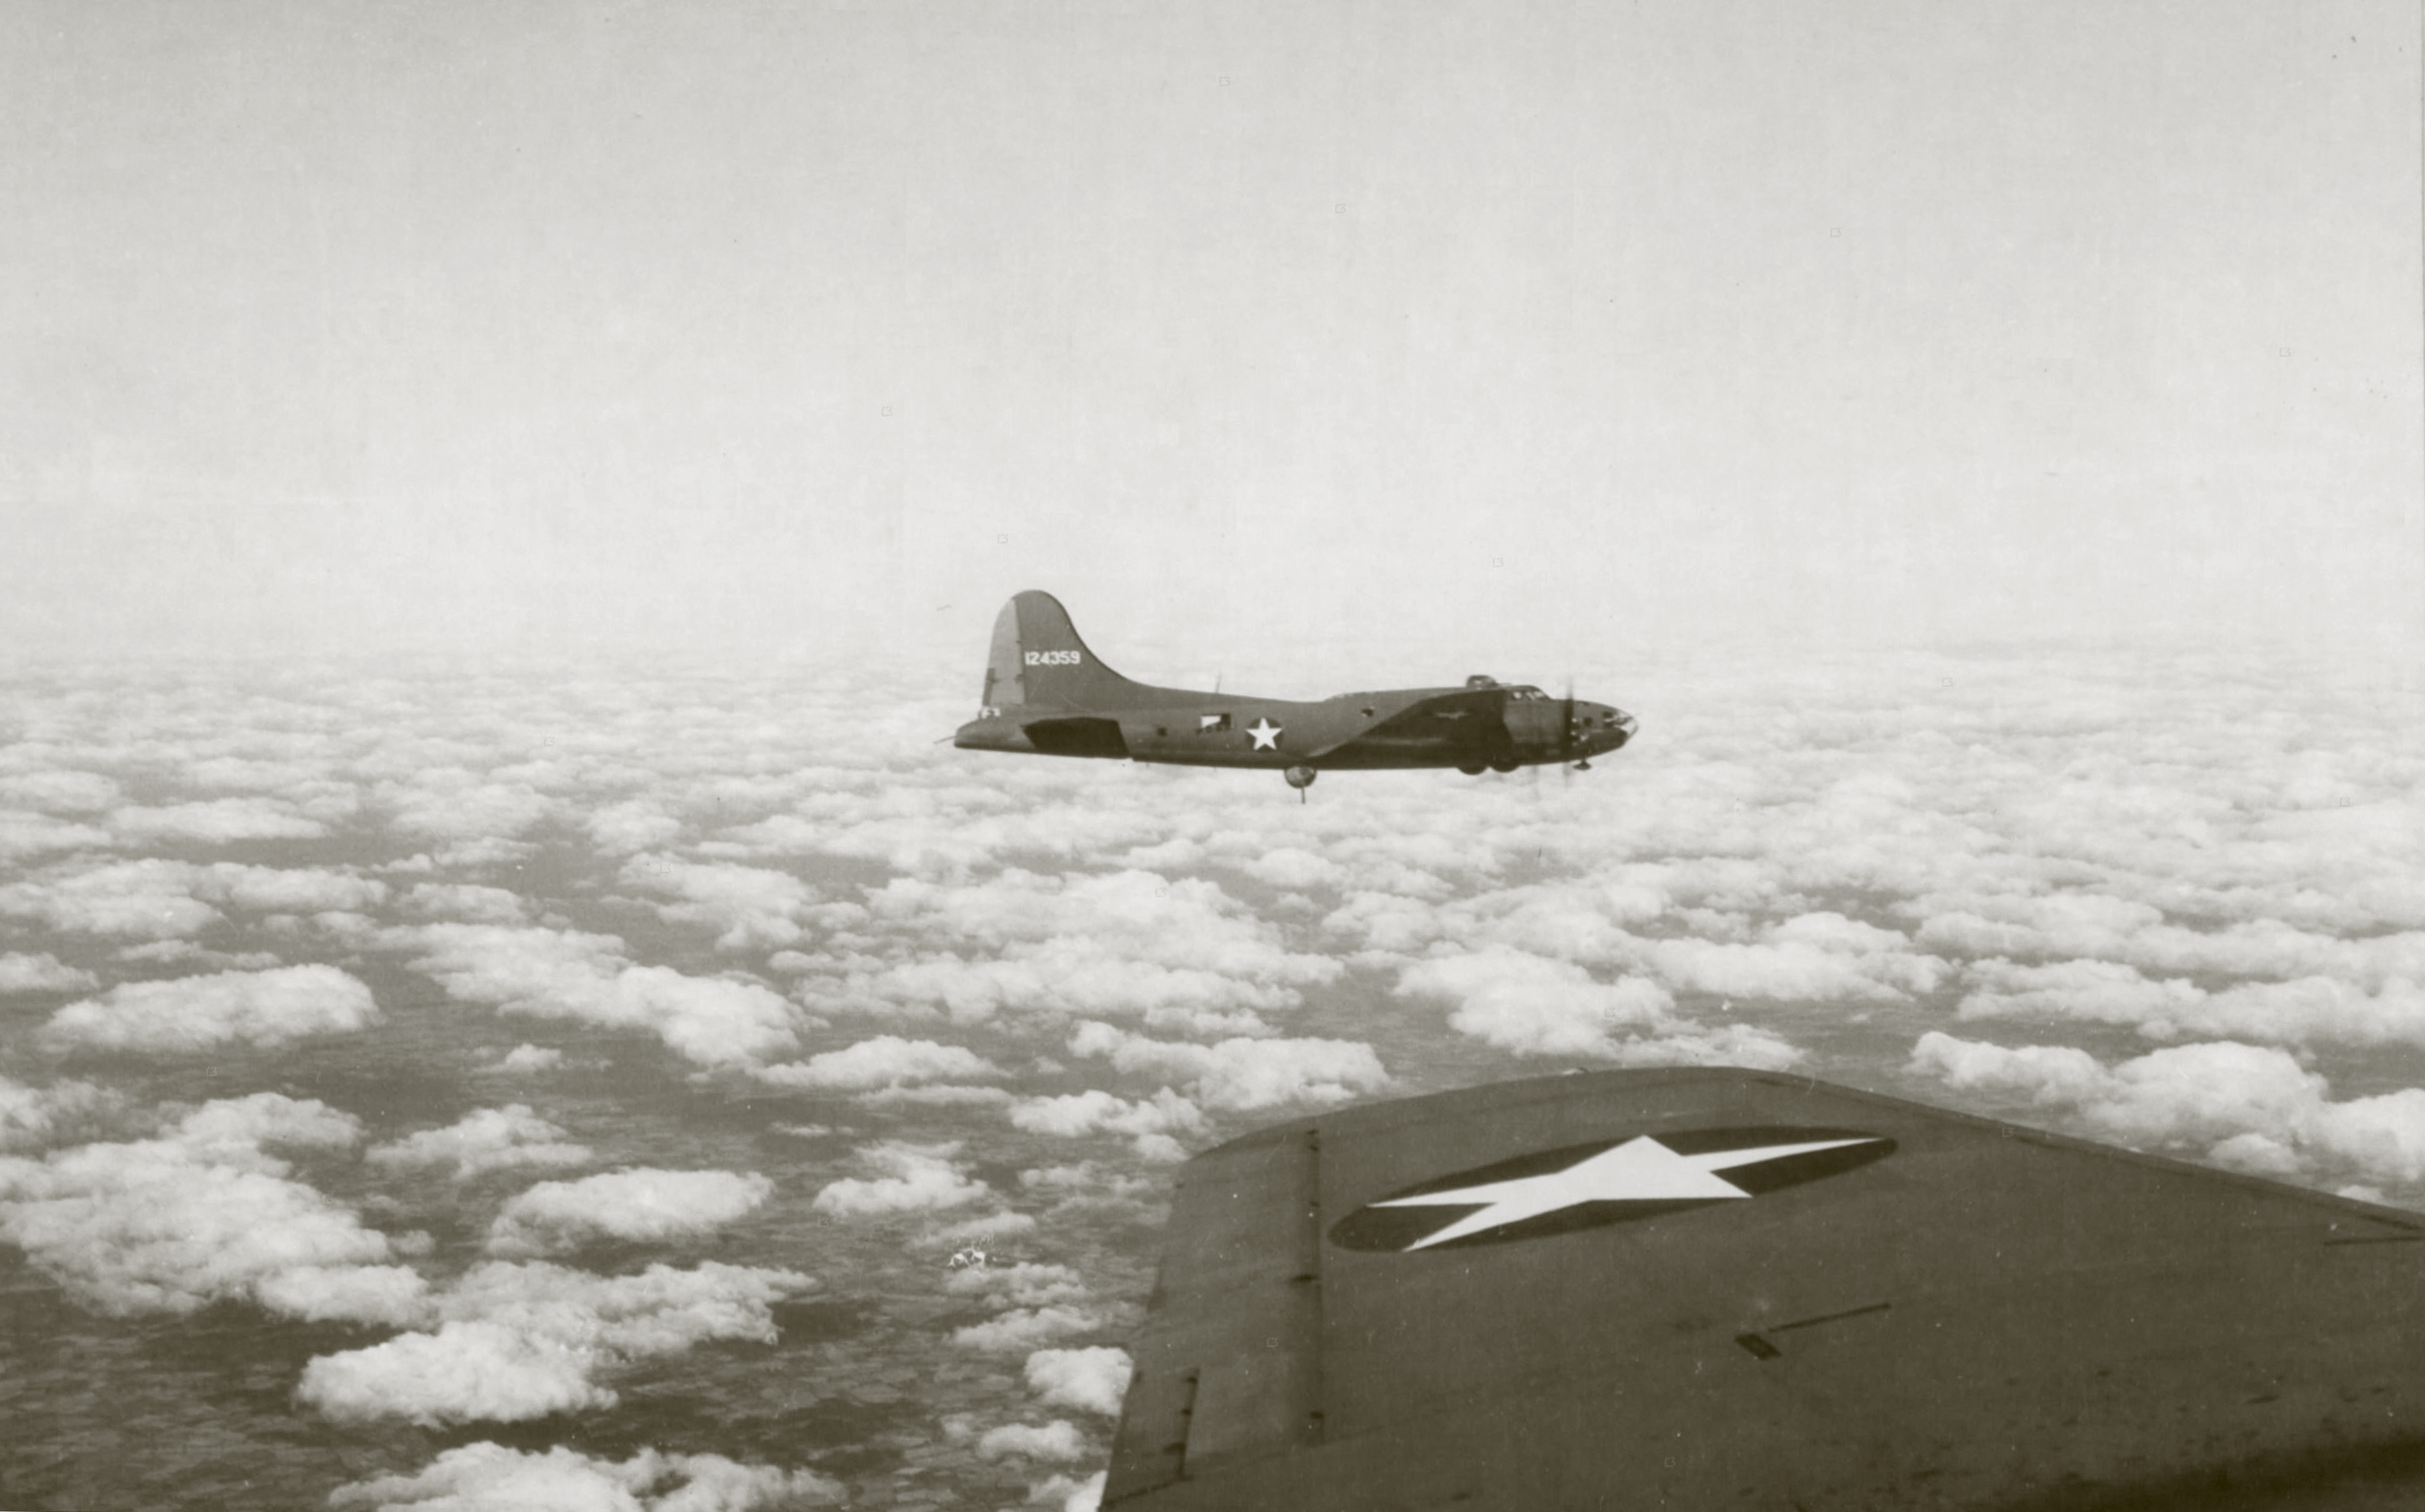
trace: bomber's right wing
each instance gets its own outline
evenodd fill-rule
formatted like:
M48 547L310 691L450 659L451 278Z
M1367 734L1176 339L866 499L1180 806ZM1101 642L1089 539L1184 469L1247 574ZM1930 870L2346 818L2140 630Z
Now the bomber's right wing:
M2167 1506L2408 1505L2425 1502L2425 1218L1776 1074L1686 1069L1559 1076L1325 1114L1225 1144L1184 1166L1104 1496L1105 1512L1199 1509L1801 1509Z
M1400 752L1437 758L1444 746L1464 751L1478 764L1504 756L1509 741L1503 712L1511 692L1503 686L1483 688L1446 690L1418 699L1345 739L1307 753L1308 761L1334 760L1342 756L1383 757Z

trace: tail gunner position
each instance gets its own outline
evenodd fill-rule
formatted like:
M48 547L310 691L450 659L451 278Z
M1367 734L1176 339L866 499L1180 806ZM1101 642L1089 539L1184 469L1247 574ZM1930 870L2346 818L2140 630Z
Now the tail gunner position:
M1080 639L1064 607L1048 593L1029 589L1007 603L995 624L979 716L958 730L953 743L962 748L1197 765L1279 769L1301 794L1323 770L1454 767L1468 774L1557 763L1588 771L1590 758L1619 749L1634 733L1635 719L1621 710L1473 675L1463 685L1344 694L1321 701L1298 701L1148 686L1110 670Z

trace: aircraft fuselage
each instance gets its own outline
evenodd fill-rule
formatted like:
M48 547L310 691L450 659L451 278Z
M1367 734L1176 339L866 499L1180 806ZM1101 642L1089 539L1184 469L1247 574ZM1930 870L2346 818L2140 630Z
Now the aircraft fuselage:
M1527 700L1516 689L1496 721L1484 709L1467 708L1403 716L1424 700L1470 690L1442 687L1347 694L1316 702L1222 694L1181 694L1139 709L987 709L955 734L960 748L1118 759L1187 765L1282 769L1304 764L1325 770L1524 765L1587 759L1620 748L1630 735L1618 710L1577 700L1578 740L1561 747L1562 700ZM1385 728L1395 718L1404 728Z
M1586 760L1623 747L1635 724L1622 710L1476 676L1463 685L1352 693L1312 701L1156 687L1131 682L1106 668L1079 639L1058 602L1032 590L1014 597L997 623L979 716L957 730L953 743L960 748L1195 765L1279 769L1301 788L1320 770L1454 767L1469 772Z

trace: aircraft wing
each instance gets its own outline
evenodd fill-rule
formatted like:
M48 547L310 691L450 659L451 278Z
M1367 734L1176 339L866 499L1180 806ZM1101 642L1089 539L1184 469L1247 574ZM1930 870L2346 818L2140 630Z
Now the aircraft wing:
M1503 740L1505 730L1503 710L1511 691L1505 687L1452 690L1421 697L1350 736L1307 754L1306 760L1316 761L1361 747L1390 748L1410 746L1437 748L1437 742L1446 739L1470 745L1478 757L1496 753L1490 738L1494 732Z
M1103 1498L1105 1512L1196 1509L1834 1509L2001 1507L2413 1505L2425 1499L2425 1217L1780 1075L1698 1069L1564 1075L1332 1112L1229 1142L1183 1166Z

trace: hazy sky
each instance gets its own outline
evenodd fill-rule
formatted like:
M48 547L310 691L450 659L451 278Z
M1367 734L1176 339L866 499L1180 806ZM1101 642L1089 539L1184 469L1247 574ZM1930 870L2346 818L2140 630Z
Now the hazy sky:
M2425 537L2417 8L2396 3L1491 4L175 5L16 2L0 13L0 638L55 648L729 645L828 654L877 635L976 646L1009 591L1052 587L1099 642L1321 638L1398 623L1499 646L1739 634L1803 642L2176 635L2418 642Z

